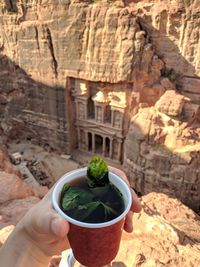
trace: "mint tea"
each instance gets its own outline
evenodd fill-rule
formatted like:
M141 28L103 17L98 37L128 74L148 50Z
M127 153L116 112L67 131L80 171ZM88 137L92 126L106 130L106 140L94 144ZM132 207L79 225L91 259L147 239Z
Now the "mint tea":
M61 193L60 206L63 212L70 217L79 221L90 223L100 223L112 220L119 216L124 210L125 206L123 197L117 187L110 183L104 186L92 188L89 187L87 182L86 177L82 177L75 180L69 184L65 184Z

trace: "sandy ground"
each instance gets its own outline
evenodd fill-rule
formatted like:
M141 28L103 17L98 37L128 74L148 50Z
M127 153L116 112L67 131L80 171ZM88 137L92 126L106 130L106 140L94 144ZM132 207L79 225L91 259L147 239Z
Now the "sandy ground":
M65 156L57 154L53 152L49 152L44 150L41 146L34 145L28 142L14 143L14 142L9 144L9 146L8 150L10 155L17 152L22 153L22 159L28 161L35 161L37 168L41 169L48 175L50 179L54 182L59 179L62 175L79 167L79 164L74 161L74 160L63 158Z

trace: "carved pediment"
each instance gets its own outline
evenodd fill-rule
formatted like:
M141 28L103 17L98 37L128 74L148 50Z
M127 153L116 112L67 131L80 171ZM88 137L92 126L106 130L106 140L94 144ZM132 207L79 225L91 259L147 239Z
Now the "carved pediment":
M112 92L108 93L108 98L110 101L110 105L111 107L122 108L122 109L126 108L127 104L126 97L126 92L121 91L119 92Z

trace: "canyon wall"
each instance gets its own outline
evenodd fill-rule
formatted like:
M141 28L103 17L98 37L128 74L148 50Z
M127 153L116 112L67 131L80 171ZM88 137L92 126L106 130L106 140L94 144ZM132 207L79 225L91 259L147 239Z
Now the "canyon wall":
M199 59L200 47L199 31L200 19L200 10L199 1L156 1L138 1L132 5L132 13L137 14L139 24L147 34L156 54L165 64L165 71L161 72L162 76L168 77L175 86L174 90L170 85L153 107L140 108L138 114L132 117L126 143L124 167L131 178L132 185L138 190L144 193L153 191L164 192L169 195L176 196L188 205L196 210L199 210L200 176L200 170L199 166L200 160L200 114L199 110L200 106L200 63ZM161 81L161 85L166 85L165 81ZM145 87L143 86L141 98Z
M17 136L30 139L34 142L50 146L63 152L69 152L70 126L67 119L72 114L66 114L65 96L66 77L70 77L97 82L104 82L116 85L122 82L130 83L132 87L130 119L130 128L125 142L124 165L132 185L139 191L146 193L150 191L163 191L177 196L193 208L198 209L200 190L199 157L199 144L200 66L200 43L199 39L200 9L198 0L178 1L117 1L110 3L106 1L99 1L94 4L90 1L46 0L5 1L0 3L0 64L1 68L0 81L1 130L5 140L12 139Z

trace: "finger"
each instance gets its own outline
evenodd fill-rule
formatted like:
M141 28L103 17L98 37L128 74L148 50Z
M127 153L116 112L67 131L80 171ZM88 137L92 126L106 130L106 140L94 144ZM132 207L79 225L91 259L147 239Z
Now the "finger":
M132 200L131 211L138 213L140 212L142 208L141 203L136 194L134 190L131 188Z
M48 192L42 200L43 204L43 208L44 208L49 211L49 214L46 214L46 216L42 216L42 221L37 221L37 226L43 233L47 233L55 235L60 238L61 238L67 235L69 231L69 224L65 219L58 215L56 211L53 209L52 204L52 193L56 183L55 183ZM46 220L46 224L45 222Z
M133 223L132 219L133 215L133 212L130 211L127 215L125 220L124 229L126 232L131 233L133 230Z
M30 213L30 217L28 213L27 215L29 222L29 224L32 225L32 235L36 237L38 237L38 239L43 238L46 240L48 240L60 238L66 236L69 230L69 224L65 219L58 215L56 211L52 208L50 201L44 201L42 204L41 202L34 207ZM31 229L28 230L31 231Z
M111 166L108 166L109 170L119 176L130 186L129 182L125 173L121 170Z
M137 213L141 211L142 207L140 201L137 196L134 190L131 187L132 200L132 204L131 209L133 212L137 212ZM126 182L129 187L130 185L130 184L125 173L121 170L111 166L109 166L109 170L118 175Z
M66 236L68 234L69 230L69 224L66 220L61 217L57 215L57 216L52 219L50 223L50 228L53 234L57 235L56 236L61 238Z

